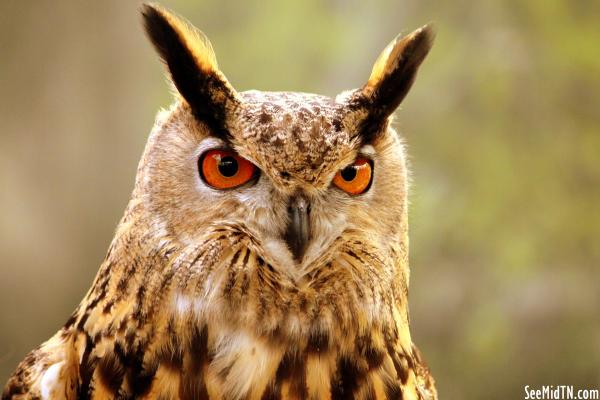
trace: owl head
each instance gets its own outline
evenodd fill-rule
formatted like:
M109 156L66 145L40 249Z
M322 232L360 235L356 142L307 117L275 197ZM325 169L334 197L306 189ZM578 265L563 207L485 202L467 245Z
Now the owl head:
M391 115L409 91L418 69L431 47L433 37L432 28L425 26L404 37L395 38L379 56L366 83L360 88L342 93L334 98L312 94L290 92L236 91L219 69L210 43L204 35L184 20L157 6L143 7L145 29L168 70L179 99L172 108L159 114L141 163L134 197L143 202L155 229L179 243L192 245L210 230L234 226L249 236L261 248L262 256L270 263L298 278L335 257L341 243L366 243L380 254L394 258L406 257L406 207L407 173L402 141L390 126Z

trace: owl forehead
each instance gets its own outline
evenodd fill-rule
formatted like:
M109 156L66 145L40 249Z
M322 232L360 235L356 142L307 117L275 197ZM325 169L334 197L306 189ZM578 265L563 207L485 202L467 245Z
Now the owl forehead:
M316 185L324 184L333 169L354 151L356 141L344 120L344 105L326 96L292 92L271 92L249 91L241 93L244 100L243 105L238 111L237 126L231 132L239 152L253 159L276 181L285 186L301 183Z

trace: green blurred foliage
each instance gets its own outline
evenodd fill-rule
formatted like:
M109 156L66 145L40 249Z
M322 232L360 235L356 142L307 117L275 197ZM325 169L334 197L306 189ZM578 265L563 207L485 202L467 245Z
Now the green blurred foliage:
M284 2L275 0L236 2L175 0L163 2L202 28L212 41L222 69L237 89L296 90L332 95L363 83L377 54L399 32L406 32L434 20L439 36L396 120L406 142L412 166L411 220L411 310L413 336L434 371L442 398L523 398L523 385L570 384L587 388L600 386L600 114L600 2L592 0L460 1L440 3L429 0L323 1ZM0 382L4 380L26 352L50 336L65 320L88 288L131 191L135 169L156 110L171 103L160 65L140 29L137 1L21 2L14 0L0 3L0 312Z

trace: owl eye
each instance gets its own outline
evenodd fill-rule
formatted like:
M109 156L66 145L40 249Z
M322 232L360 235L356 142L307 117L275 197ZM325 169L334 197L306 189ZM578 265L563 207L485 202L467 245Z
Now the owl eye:
M210 186L217 189L230 189L238 187L250 181L256 177L258 172L257 167L247 160L232 151L224 150L209 150L200 157L199 162L199 168L202 179Z
M364 193L369 189L372 179L372 161L365 158L359 158L352 164L337 172L333 180L334 185L351 195L358 195Z

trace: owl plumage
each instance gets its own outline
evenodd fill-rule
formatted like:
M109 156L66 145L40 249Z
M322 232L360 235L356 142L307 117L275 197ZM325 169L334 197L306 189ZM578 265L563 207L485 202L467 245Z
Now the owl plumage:
M365 86L331 98L311 94L255 91L237 93L219 70L208 39L182 19L157 6L145 5L142 11L147 32L168 69L179 96L173 107L159 113L139 166L132 197L90 291L58 333L27 356L6 385L1 399L351 399L437 399L433 380L410 336L408 310L407 170L402 142L390 125L390 116L406 95L433 40L432 30L426 26L403 38L397 38L381 53ZM226 158L215 158L221 180L229 185L245 163L252 172L233 188L211 185L210 151ZM369 180L356 191L345 188L367 170Z

